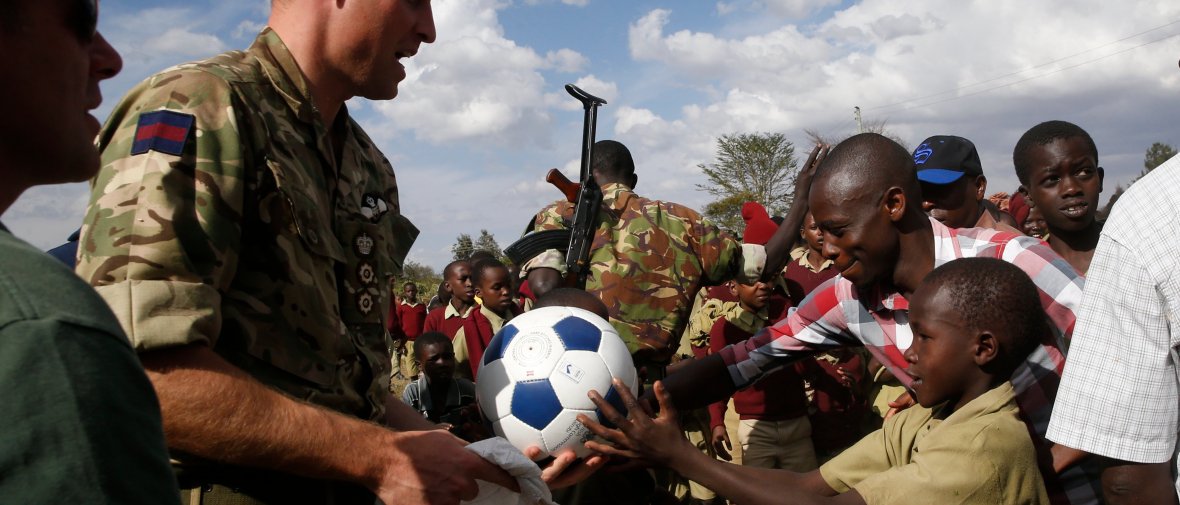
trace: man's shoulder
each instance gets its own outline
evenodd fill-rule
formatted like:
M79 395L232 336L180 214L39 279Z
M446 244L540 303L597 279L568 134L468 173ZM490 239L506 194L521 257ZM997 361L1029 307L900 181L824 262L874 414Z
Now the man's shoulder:
M112 335L123 335L119 325L109 308L94 290L58 260L40 251L5 231L0 231L0 327L17 321L48 320L53 319L99 330Z

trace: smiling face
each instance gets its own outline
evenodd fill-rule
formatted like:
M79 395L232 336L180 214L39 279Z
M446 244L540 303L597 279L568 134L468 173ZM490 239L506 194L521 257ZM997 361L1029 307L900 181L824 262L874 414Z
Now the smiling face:
M93 142L100 123L89 113L103 101L98 83L117 74L123 65L120 56L95 29L97 18L97 3L83 0L17 0L17 19L0 20L0 67L6 72L0 79L0 106L8 119L0 124L0 166L21 171L14 174L6 174L7 183L30 185L82 181L92 177L99 167L98 154Z
M971 339L962 320L953 310L954 303L940 286L923 283L909 299L910 307L909 311L910 327L914 335L912 345L904 354L910 365L906 371L914 380L911 387L916 395L916 400L924 407L930 408L947 401L957 404L964 391L969 387L969 371L979 369L974 358Z
M899 248L898 235L880 195L863 188L839 190L821 180L812 186L809 200L811 211L823 235L822 255L833 261L835 267L841 275L862 289L869 288L881 281L890 279L896 264Z
M1076 136L1052 140L1048 144L1031 146L1027 155L1029 170L1025 188L1033 205L1043 217L1050 230L1077 231L1085 229L1094 223L1100 194L1102 190L1103 170L1099 167L1087 142L1081 137Z
M327 63L335 74L348 84L350 95L376 100L390 99L396 97L398 84L407 77L401 59L415 55L422 43L433 43L436 35L430 0L348 0L336 2L340 15L331 17L326 30L330 35L324 48Z
M982 211L980 203L986 193L986 178L981 175L974 177L966 175L948 184L933 184L924 182L920 183L922 194L922 209L931 217L952 228L972 228L978 220Z

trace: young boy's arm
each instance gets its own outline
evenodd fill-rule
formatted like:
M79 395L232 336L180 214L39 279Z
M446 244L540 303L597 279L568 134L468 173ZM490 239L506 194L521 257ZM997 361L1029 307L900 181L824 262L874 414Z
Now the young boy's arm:
M658 381L653 388L660 406L660 414L654 420L645 414L625 385L618 381L614 384L629 412L626 418L608 404L595 392L590 395L605 418L620 428L615 430L608 429L584 416L578 419L597 435L613 443L608 445L592 441L587 443L588 448L602 453L650 460L673 469L686 477L710 488L729 499L744 504L865 504L864 499L854 490L838 495L816 471L805 473L748 467L725 463L709 457L695 448L683 435L677 423L677 414L662 383Z

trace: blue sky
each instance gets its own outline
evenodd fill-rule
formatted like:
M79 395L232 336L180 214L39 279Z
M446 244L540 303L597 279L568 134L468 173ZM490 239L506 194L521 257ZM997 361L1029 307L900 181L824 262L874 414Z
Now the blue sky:
M391 102L350 101L350 110L393 162L399 180L403 212L423 230L409 257L437 268L450 260L449 248L458 234L490 230L504 246L517 237L532 214L559 195L540 181L548 167L576 170L582 117L578 104L561 89L570 81L611 102L600 111L598 139L618 139L630 147L638 163L640 194L702 208L709 198L694 187L704 179L696 165L712 161L717 136L730 132L781 131L807 152L805 128L838 138L855 132L852 107L862 106L866 122L882 122L911 149L928 135L956 133L977 143L991 191L1011 191L1018 186L1011 166L1011 149L1023 131L1043 120L1062 119L1077 123L1094 135L1107 176L1106 195L1141 171L1143 152L1155 140L1180 145L1180 68L1180 4L1172 0L1145 0L1128 4L1093 0L1060 1L814 0L654 1L554 0L433 0L439 37L411 60L398 98ZM96 115L101 119L136 81L171 65L246 46L265 22L269 4L264 0L104 0L99 27L125 59L124 72L103 85L104 103ZM61 242L80 222L88 195L85 183L30 189L2 218L16 234L46 249Z

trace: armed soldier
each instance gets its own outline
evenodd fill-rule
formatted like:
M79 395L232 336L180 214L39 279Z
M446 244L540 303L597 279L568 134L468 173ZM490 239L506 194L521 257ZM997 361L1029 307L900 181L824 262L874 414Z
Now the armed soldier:
M477 495L477 478L513 487L508 474L463 448L464 442L443 431L400 432L389 429L428 429L433 426L388 393L390 357L383 320L390 306L385 279L397 272L418 231L400 213L393 167L349 114L343 102L351 98L392 99L406 74L402 62L436 37L429 0L307 1L273 0L269 22L250 48L167 70L139 84L117 106L98 139L102 162L83 230L79 274L93 284L115 312L139 353L161 401L166 438L177 466L182 492L196 503L373 503L374 494L386 503L454 503Z

